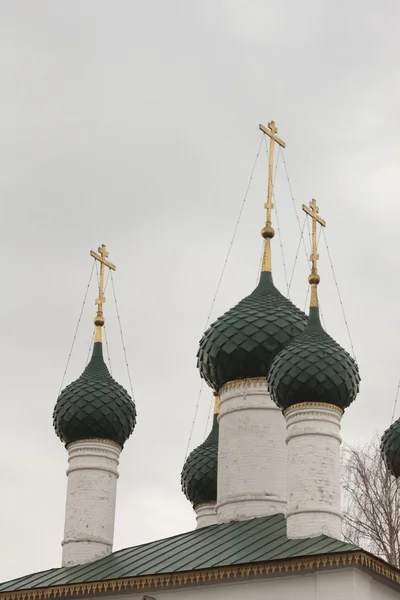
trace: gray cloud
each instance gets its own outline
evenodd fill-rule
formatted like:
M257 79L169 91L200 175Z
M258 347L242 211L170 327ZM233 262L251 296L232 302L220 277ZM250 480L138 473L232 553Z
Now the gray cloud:
M60 564L66 485L66 452L53 433L51 416L90 271L89 250L105 242L117 267L115 279L138 410L138 426L123 452L119 484L115 547L128 546L189 529L195 524L192 510L180 490L180 474L200 384L196 366L197 346L217 283L259 143L258 123L274 119L287 146L285 154L297 207L315 197L328 224L327 235L361 371L363 391L344 417L344 440L363 441L389 424L398 378L399 285L397 271L400 105L398 20L400 9L396 1L372 2L293 1L145 2L87 0L83 3L19 0L0 4L0 177L2 262L1 345L2 382L0 471L3 484L1 579ZM255 285L260 254L267 165L262 152L214 312L213 319L251 291ZM300 237L282 160L277 171L276 198L287 265L290 272ZM321 248L321 302L328 331L348 349L349 343L324 244ZM83 370L92 331L95 291L92 285L66 381L74 380ZM111 292L105 307L114 377L128 385ZM303 309L305 299L308 267L301 247L291 298ZM203 440L211 394L204 388L191 446ZM286 289L278 238L274 238L274 276L282 292Z

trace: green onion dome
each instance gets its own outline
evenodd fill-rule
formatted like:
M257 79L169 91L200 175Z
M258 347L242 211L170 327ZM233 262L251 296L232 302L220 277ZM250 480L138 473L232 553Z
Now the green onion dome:
M214 322L204 334L200 342L197 364L201 375L213 389L218 390L227 382L246 378L267 377L270 365L274 357L305 328L307 321L306 315L281 294L274 285L271 272L265 271L261 273L259 284L251 294Z
M113 441L123 446L133 431L136 421L136 413L135 404L126 390L112 378L103 359L102 342L95 342L93 349L92 358L81 376L62 391L55 406L53 416L53 424L57 435L66 444L83 439L91 439L95 438Z
M347 352L324 331L320 322L318 306L313 306L310 310L310 315L306 329L289 345L278 354L273 361L270 369L268 382L271 396L277 405L282 409L301 403L325 403L335 405L343 409L347 408L356 397L359 390L360 378L357 363Z
M209 435L205 441L198 447L191 452L186 461L182 470L181 477L181 481L182 489L185 495L194 507L203 503L215 503L217 500L217 478L218 456L218 441L219 435L218 414L214 414L213 426Z
M387 467L391 474L398 478L400 475L400 418L388 428L384 433L381 439L381 452Z

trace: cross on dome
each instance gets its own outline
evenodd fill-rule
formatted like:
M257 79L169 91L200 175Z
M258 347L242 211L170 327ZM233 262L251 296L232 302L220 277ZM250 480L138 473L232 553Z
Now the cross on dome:
M102 342L102 335L101 328L104 324L103 309L103 304L107 300L104 296L104 267L106 266L110 269L115 271L117 266L106 260L109 255L104 244L98 248L99 255L95 251L90 251L90 255L96 260L100 262L99 291L99 295L95 302L97 305L97 314L94 321L96 327L95 342Z

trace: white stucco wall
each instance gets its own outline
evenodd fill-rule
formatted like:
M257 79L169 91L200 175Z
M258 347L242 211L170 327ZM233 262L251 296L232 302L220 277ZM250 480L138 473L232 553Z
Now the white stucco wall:
M130 593L123 596L119 595L118 600L126 599L141 600L146 595L158 600L288 600L400 600L400 592L380 582L373 579L370 575L354 569L345 569L338 571L330 571L311 574L269 578L262 580L251 580L247 582L231 581L222 583L218 585L205 585L165 590L155 589L151 591ZM113 594L113 599L117 598Z
M220 391L218 481L217 522L226 522L286 512L287 456L285 422L281 412L270 398L265 377L227 383Z
M216 507L216 503L203 503L205 504L200 504L195 507L196 519L197 525L196 529L210 525L213 525L217 523Z
M102 440L82 440L68 444L68 457L69 467L67 471L68 480L63 547L62 560L62 566L70 566L87 563L110 554L112 550L114 531L116 496L119 458L121 447L113 442Z
M340 445L341 444L340 427L343 412L336 406L311 403L296 405L286 410L285 415L287 426L288 467L287 533L289 538L307 538L324 534L337 539L341 539L341 522Z

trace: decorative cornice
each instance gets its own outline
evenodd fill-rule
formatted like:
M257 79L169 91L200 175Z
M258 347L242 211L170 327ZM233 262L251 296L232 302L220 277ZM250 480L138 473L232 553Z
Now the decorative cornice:
M112 440L101 438L81 438L83 439L76 440L65 445L65 446L67 450L71 449L76 446L77 447L79 447L79 444L89 444L94 442L103 444L115 447L116 448L120 451L122 450L122 446L119 443Z
M220 395L230 390L234 389L250 387L257 387L262 385L265 386L267 385L267 377L257 377L255 378L248 378L237 380L235 380L228 382L221 387L219 391Z
M248 579L253 577L272 576L276 574L295 574L314 570L353 566L368 569L391 582L400 586L400 570L365 551L350 551L343 553L336 553L272 561L261 562L199 570L137 577L104 581L92 582L33 589L4 592L0 593L0 598L6 600L44 600L65 597L77 597L93 595L117 593L125 591L182 586L231 580Z
M332 410L337 413L341 416L344 414L344 410L336 405L327 403L319 402L305 402L301 403L295 404L291 406L284 410L283 409L283 414L285 417L292 412L296 410L305 409L327 409Z

